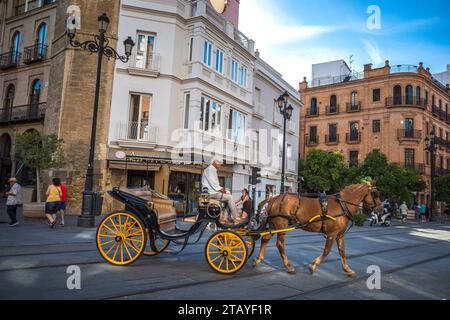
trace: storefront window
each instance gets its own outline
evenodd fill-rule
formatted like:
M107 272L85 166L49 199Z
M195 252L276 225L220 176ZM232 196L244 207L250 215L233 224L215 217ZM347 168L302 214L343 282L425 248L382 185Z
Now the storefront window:
M143 188L148 186L151 188L150 189L154 190L154 186L155 174L153 171L137 171L129 170L128 173L127 184L127 188L133 189L136 188Z

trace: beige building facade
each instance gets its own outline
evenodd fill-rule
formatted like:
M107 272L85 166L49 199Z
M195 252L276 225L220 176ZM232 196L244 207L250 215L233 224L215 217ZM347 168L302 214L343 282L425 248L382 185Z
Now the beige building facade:
M332 151L341 151L349 165L357 165L363 161L368 153L378 150L385 154L390 162L413 168L422 174L429 187L431 178L430 154L426 150L426 138L434 129L437 139L436 165L438 174L450 173L450 144L449 140L450 126L450 91L449 86L439 83L421 63L417 66L391 66L387 60L384 67L375 69L369 64L365 65L364 72L357 77L339 78L324 85L309 86L306 77L300 85L301 97L305 107L302 111L301 122L300 156L304 160L310 149L317 148ZM428 190L417 199L423 202L427 201Z

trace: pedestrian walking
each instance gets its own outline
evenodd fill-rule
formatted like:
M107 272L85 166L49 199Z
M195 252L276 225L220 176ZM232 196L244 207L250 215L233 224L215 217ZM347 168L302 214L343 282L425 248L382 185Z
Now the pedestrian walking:
M60 180L56 178L52 180L53 184L49 186L46 193L47 197L45 208L45 212L48 220L48 224L50 228L54 228L57 221L56 215L60 208L61 202L62 191L60 185Z
M65 215L67 196L67 188L66 184L62 183L60 179L56 177L57 183L61 184L60 185L61 191L61 200L60 207L58 213L60 214L61 218L60 226L64 226L65 224Z
M422 223L425 222L426 217L426 213L427 207L425 203L422 203L420 207L420 220Z
M408 214L408 206L407 206L405 201L404 200L400 207L400 211L402 216L402 223L406 223L407 222Z
M421 211L421 207L418 202L415 202L414 206L415 218L416 221L419 220L420 215Z
M16 178L12 176L9 180L9 183L11 187L10 190L5 193L7 197L7 203L6 201L7 209L7 213L10 219L10 224L9 222L8 226L13 227L17 226L19 223L17 219L17 210L18 206L22 204L22 200L21 187Z

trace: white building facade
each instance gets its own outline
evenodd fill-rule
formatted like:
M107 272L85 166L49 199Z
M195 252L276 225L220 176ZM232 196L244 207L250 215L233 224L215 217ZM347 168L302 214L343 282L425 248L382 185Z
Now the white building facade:
M148 1L122 0L119 24L119 44L131 35L136 43L129 64L116 63L110 121L108 160L110 185L115 186L138 187L146 185L184 203L180 211L193 212L196 208L196 202L201 191L200 180L202 170L212 157L222 158L226 164L219 174L221 182L238 198L241 189L248 186L252 166L259 164L253 161L258 148L253 131L254 112L255 68L256 60L254 42L238 31L236 22L215 10L208 0L189 1L185 0ZM296 149L291 152L296 155Z

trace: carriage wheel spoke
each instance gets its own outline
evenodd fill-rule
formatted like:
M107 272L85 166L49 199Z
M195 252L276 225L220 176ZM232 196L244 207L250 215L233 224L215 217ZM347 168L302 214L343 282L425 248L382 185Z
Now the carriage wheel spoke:
M132 255L131 255L129 250L128 249L128 245L126 243L125 241L124 246L128 255L130 259L132 259Z
M218 260L218 259L222 257L223 256L219 255L210 261L213 263Z
M112 260L116 260L116 256L120 246L120 243L117 243L117 245L116 249L112 258Z
M112 245L106 253L107 256L109 256L109 254L112 250L118 243L116 241L116 243Z

